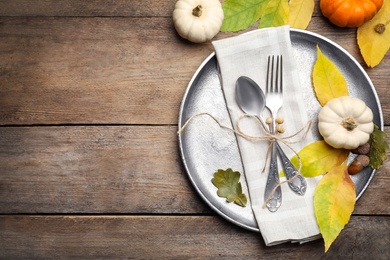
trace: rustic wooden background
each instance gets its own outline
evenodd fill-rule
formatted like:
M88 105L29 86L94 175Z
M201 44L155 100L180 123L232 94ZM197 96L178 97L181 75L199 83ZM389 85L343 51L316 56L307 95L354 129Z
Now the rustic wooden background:
M326 255L323 251L323 242L320 240L302 245L287 244L266 248L260 234L239 228L217 215L203 202L189 182L179 156L176 132L179 106L188 83L199 65L213 50L211 43L193 44L181 39L174 29L171 16L176 0L92 0L88 1L58 0L0 0L0 259L74 258L91 259L207 259L279 259L283 258L318 259L390 259L390 160L386 161L358 203L350 222ZM374 83L382 105L386 132L390 134L390 56L389 52L378 67L369 70L364 64L356 43L356 29L341 29L331 25L321 14L316 0L316 9L308 30L321 34L338 43L353 55L364 67ZM219 33L217 39L229 37L233 33Z

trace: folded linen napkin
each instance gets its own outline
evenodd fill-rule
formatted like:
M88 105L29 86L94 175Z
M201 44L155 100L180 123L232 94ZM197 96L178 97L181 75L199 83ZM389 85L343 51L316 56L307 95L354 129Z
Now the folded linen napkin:
M261 29L237 36L213 42L218 62L224 95L232 122L236 129L238 120L243 114L236 102L235 91L236 80L241 76L251 77L265 92L265 87L267 68L267 59L269 55L283 55L284 90L283 97L283 106L278 115L284 118L284 124L286 131L282 136L288 136L295 133L304 127L309 120L305 109L299 82L299 77L293 57L290 36L289 26ZM264 191L269 167L262 173L263 168L266 162L266 154L269 144L267 140L258 142L249 141L241 137L237 137L249 191L251 206L261 233L267 246L273 245L289 241L296 242L305 242L318 238L320 233L314 214L313 203L313 194L319 178L311 178L307 179L308 186L305 196L300 196L292 192L286 183L282 184L282 205L276 212L272 213L266 208L262 208L264 201ZM247 134L256 135L264 135L260 127L253 118L244 118L240 123L240 129ZM294 150L298 151L306 145L314 141L313 137L310 131L304 141L292 145ZM281 144L285 152L290 158L295 153ZM281 177L281 181L286 179Z

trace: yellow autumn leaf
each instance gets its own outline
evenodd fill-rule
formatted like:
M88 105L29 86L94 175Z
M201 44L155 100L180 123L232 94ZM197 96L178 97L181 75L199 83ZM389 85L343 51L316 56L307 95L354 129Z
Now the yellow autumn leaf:
M343 164L332 169L321 179L316 188L314 196L314 208L316 219L325 243L325 252L326 252L344 227L349 221L351 215L354 209L356 198L356 194L355 187L347 171L347 164Z
M288 0L268 0L267 4L262 11L262 14L259 25L259 28L272 27L274 27L284 25L288 23L289 11L289 7Z
M348 89L346 81L344 77L335 64L325 55L321 51L317 44L317 59L314 65L312 76L313 81L313 85L316 97L323 107L329 100L343 96L348 96Z
M306 29L309 24L311 20L314 8L315 5L314 0L290 0L289 3L290 10L289 15L289 25L294 28L302 29Z
M326 173L333 168L340 165L348 158L349 154L349 150L333 148L324 141L320 140L312 143L306 146L300 151L298 153L301 163L301 174L306 177L313 177L325 174ZM291 162L299 169L299 161L296 155L291 158Z
M390 0L385 0L382 7L372 20L368 21L358 28L357 33L357 39L360 51L368 67L374 67L378 65L382 60L390 48ZM383 33L376 33L375 28L378 24L382 24L386 27Z

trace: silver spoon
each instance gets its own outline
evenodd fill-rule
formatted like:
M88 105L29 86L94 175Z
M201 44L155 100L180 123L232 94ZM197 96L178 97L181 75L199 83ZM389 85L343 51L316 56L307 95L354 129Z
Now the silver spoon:
M264 93L260 87L252 79L243 76L238 79L236 83L236 94L237 102L240 107L245 113L253 115L257 117L260 121L265 129L269 131L268 127L263 118L262 117L262 113L265 107L266 103L266 99ZM286 177L288 181L288 184L292 191L300 195L304 195L306 191L307 184L305 179L291 162L285 154L278 143L279 142L274 142L275 145L280 158L282 162L282 166ZM293 177L294 179L290 181Z
M249 78L245 77L240 77L236 83L236 97L238 104L243 111L248 114L254 115L259 118L263 125L268 130L268 126L265 125L261 116L260 117L260 112L262 112L265 107L265 97L263 92L258 90L260 89L254 81ZM282 201L282 193L280 185L279 175L277 162L275 145L272 145L270 157L270 169L268 174L267 181L264 194L264 200L267 201L266 206L270 212L276 212L281 205ZM276 190L273 192L274 188Z

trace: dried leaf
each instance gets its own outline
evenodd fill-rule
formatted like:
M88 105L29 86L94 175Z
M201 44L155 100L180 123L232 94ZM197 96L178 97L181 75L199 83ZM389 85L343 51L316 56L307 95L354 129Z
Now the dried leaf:
M346 81L344 77L335 64L327 57L322 53L318 45L317 46L317 59L314 65L312 76L313 80L313 85L316 96L321 105L324 106L329 100L343 96L348 96L348 89Z
M358 28L357 33L357 39L360 50L363 57L366 63L370 67L374 67L378 65L384 57L390 48L390 1L386 0L379 11L372 20L368 21ZM379 24L384 24L388 23L385 28L384 32L380 34L375 31L375 27Z
M331 169L320 181L315 191L314 198L314 208L316 219L325 243L325 252L326 252L344 227L349 221L351 215L354 209L356 198L356 194L355 187L347 171L347 164L341 164L343 165Z
M314 0L290 0L289 3L290 10L289 17L289 23L291 27L301 29L306 29L309 24L311 20L315 5Z
M313 177L325 174L327 172L333 168L340 165L348 158L349 154L349 150L333 148L324 141L320 140L312 143L306 146L300 151L298 152L301 162L301 174L306 177ZM299 169L299 164L298 157L294 156L290 161Z
M222 26L220 31L227 32L235 32L246 29L258 21L262 15L262 11L264 7L270 0L227 0L221 4L224 12L224 18Z
M218 188L217 192L218 196L223 197L229 202L233 202L245 208L247 201L246 195L242 193L242 187L239 181L240 177L240 173L229 168L230 169L224 170L220 169L214 173L214 177L211 182Z
M284 25L288 23L289 9L288 0L269 0L263 11L260 21L259 28L272 27L274 27Z
M374 125L374 130L370 137L369 144L370 142L370 150L368 154L368 155L370 159L369 166L373 168L374 169L379 169L379 167L383 165L384 161L387 160L387 150L389 149L389 145L386 140L387 136L386 132L380 130L377 125Z

